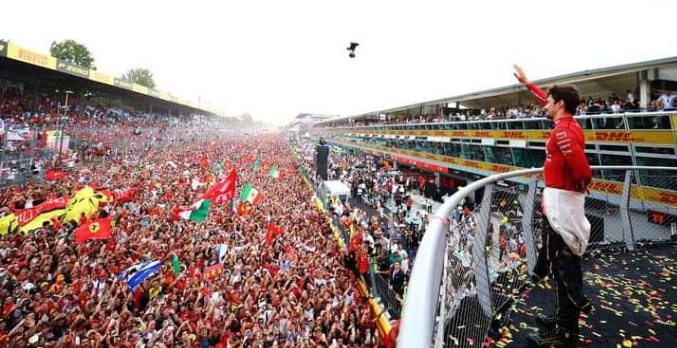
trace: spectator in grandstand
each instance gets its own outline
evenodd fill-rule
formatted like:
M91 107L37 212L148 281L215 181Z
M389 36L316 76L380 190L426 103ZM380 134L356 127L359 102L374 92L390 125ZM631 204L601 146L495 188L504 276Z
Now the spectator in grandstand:
M584 152L585 140L580 126L572 117L580 102L580 95L573 86L554 86L546 93L529 81L521 68L515 65L515 75L519 82L523 84L532 92L547 111L548 118L556 124L550 136L546 149L547 156L544 166L544 172L546 187L543 192L544 227L546 249L540 251L537 269L543 269L543 264L550 265L556 283L558 299L555 318L542 317L542 321L550 325L555 324L556 331L538 335L530 335L529 339L540 347L574 347L578 345L579 337L578 317L582 311L588 313L591 309L591 303L584 294L581 267L581 257L586 249L590 232L590 225L584 214L585 193L592 177L591 170ZM537 273L535 277L543 277L547 274Z
M675 99L676 97L674 93L670 91L663 91L657 100L656 107L659 110L667 110L674 109L675 107Z

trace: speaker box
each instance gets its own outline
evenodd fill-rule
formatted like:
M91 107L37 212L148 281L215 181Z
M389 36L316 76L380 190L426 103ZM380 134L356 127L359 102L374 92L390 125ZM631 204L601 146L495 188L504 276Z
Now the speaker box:
M316 174L324 180L328 179L327 173L328 169L328 163L329 145L317 145L316 147L315 158Z

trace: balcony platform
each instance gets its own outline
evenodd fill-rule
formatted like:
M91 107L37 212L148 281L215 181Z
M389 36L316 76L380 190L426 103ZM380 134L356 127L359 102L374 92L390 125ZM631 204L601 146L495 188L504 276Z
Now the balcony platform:
M677 266L677 246L668 244L639 248L635 252L619 253L600 251L598 255L585 260L583 266L586 292L593 302L594 309L588 318L582 316L580 320L582 340L580 347L622 347L624 337L632 342L634 347L677 347ZM516 306L516 312L512 314L513 324L513 342L505 347L533 347L526 340L526 336L537 329L544 330L535 320L535 315L539 313L554 313L555 295L554 283L550 283L550 290L540 286L531 290Z

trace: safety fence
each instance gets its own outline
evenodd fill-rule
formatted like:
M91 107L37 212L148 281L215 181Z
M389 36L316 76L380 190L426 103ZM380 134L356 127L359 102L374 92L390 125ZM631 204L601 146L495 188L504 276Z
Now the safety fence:
M544 217L540 208L540 188L543 184L538 175L543 170L539 168L494 175L474 182L452 196L436 211L426 231L414 263L402 317L398 347L482 347L491 329L496 329L508 320L508 308L524 290L533 271L543 241L541 236ZM647 243L672 242L677 234L677 168L663 167L593 166L593 172L603 171L619 176L617 180L623 182L623 192L588 195L585 202L585 214L591 225L588 253L595 254L610 250L632 250ZM642 190L636 179L640 172L653 173L652 180L672 185L667 197L648 197L649 191ZM517 178L531 178L527 185L507 189L497 183ZM464 212L459 206L462 202L474 208ZM472 202L474 197L483 197L476 202Z

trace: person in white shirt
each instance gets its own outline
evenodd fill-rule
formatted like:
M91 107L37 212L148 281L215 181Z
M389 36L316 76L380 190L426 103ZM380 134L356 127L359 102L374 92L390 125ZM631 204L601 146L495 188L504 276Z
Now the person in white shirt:
M25 204L24 208L26 209L34 207L33 206L33 201L34 203L32 196L29 196L26 201Z
M400 251L401 261L401 270L402 268L403 272L408 273L409 271L410 265L410 261L407 254L404 250L402 250Z
M612 113L620 113L621 111L621 107L618 101L616 99L611 106L611 109Z
M626 98L629 103L634 104L635 100L635 99L634 95L631 90L627 90L627 96Z
M665 92L661 94L661 95L658 99L663 105L662 109L669 109L674 108L674 103L675 97L676 96L671 93L667 92Z

